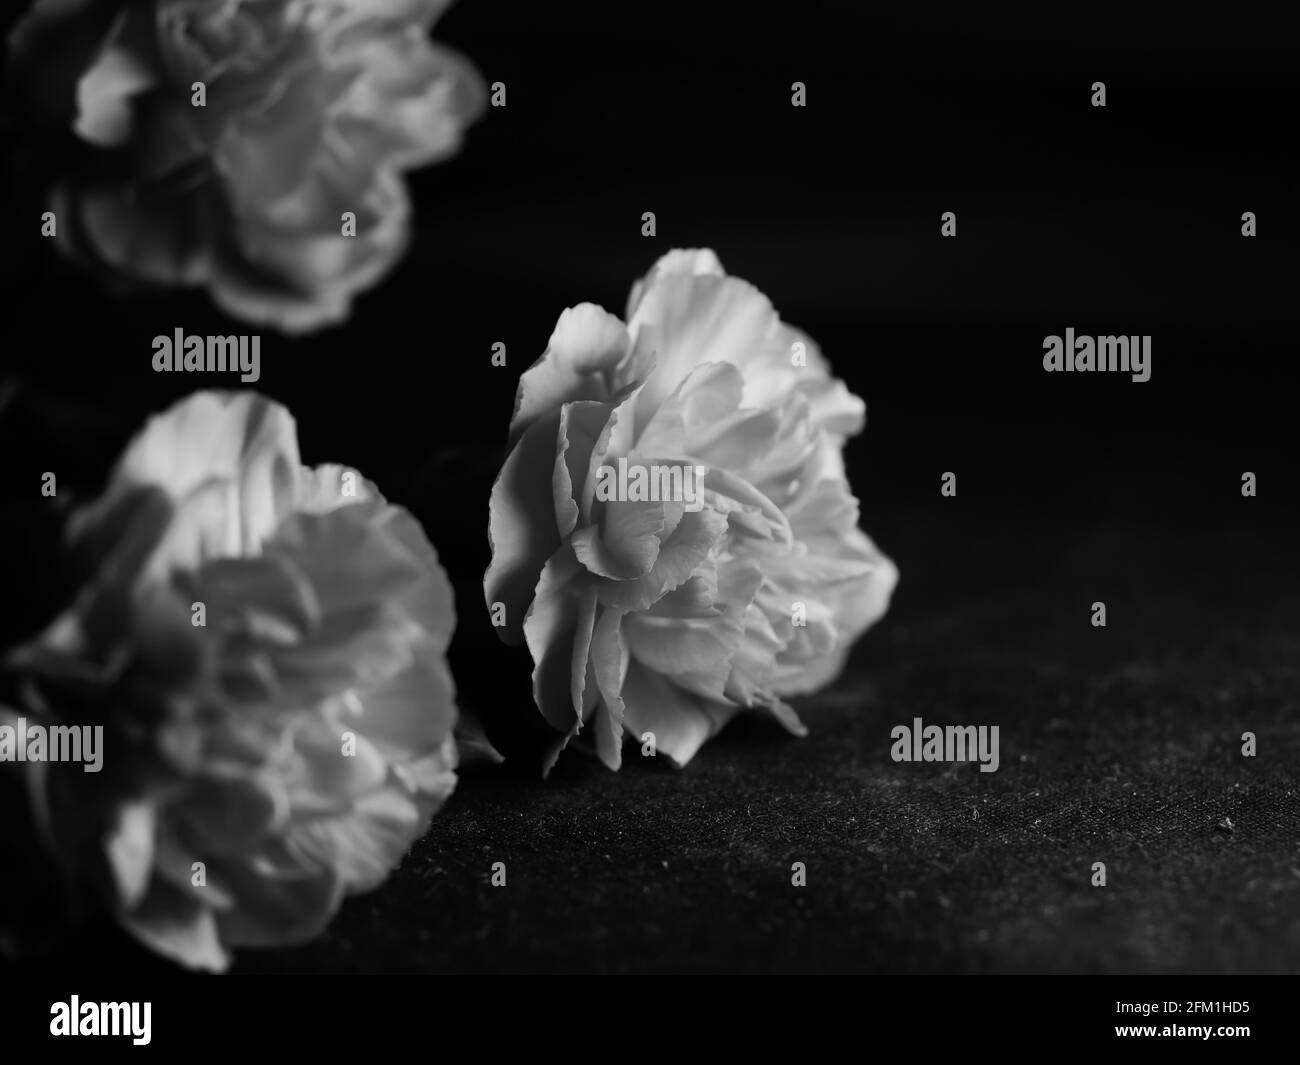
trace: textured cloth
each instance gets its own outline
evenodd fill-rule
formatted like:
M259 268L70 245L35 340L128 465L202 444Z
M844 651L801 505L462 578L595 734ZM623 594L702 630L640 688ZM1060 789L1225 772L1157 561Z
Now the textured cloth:
M471 775L387 887L349 905L324 941L300 951L245 955L241 969L458 970L1295 971L1300 965L1300 716L1296 712L1298 580L1248 522L1212 536L1117 529L1072 536L1061 523L1019 520L936 526L928 519L890 532L904 576L891 618L858 649L849 674L830 690L798 705L812 735L797 742L758 720L733 724L681 773L631 757L617 776L580 756L566 758L548 783L498 770ZM927 724L999 724L1001 768L984 775L974 766L891 762L890 729L920 716ZM1093 600L1107 600L1107 628L1091 626ZM1257 734L1257 757L1240 755L1245 730ZM791 886L795 861L807 863L807 887ZM506 886L490 886L492 863L505 862ZM1107 885L1092 887L1092 864L1106 863ZM1212 538L1218 568L1204 564Z
M892 613L859 647L844 679L797 705L812 735L795 741L767 722L742 719L725 730L682 772L629 755L618 775L575 752L543 783L528 766L472 771L390 881L374 893L349 902L321 941L295 950L241 953L235 971L1232 971L1294 971L1300 967L1300 717L1298 713L1300 578L1285 562L1287 534L1266 535L1245 518L1206 531L1108 527L1092 532L1074 522L965 516L940 523L931 511L905 520L882 513L876 523L904 573ZM892 762L890 730L919 716L927 724L998 724L1001 768ZM457 672L470 704L479 689L515 701L497 710L532 716L523 666L510 678L504 650L476 662L462 656ZM162 965L105 930L77 948L76 965ZM1107 627L1091 626L1091 603L1107 601ZM1245 730L1257 735L1257 757L1240 755ZM792 886L793 862L805 862L807 886ZM1092 865L1106 863L1107 885L1092 887ZM506 863L505 887L490 884L495 862Z

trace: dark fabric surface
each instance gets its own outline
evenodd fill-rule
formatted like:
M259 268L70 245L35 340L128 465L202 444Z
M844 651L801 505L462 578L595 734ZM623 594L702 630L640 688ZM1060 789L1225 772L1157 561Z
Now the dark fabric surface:
M757 720L732 725L682 772L632 758L618 776L575 754L546 782L501 770L471 775L386 887L348 905L323 942L300 950L243 954L237 970L488 971L830 970L911 971L1296 971L1300 966L1300 717L1297 712L1300 588L1286 548L1295 529L1258 530L1247 511L1202 529L1108 525L1080 535L1076 524L1021 519L940 521L937 508L894 529L903 576L892 617L863 643L840 684L798 704L812 735L798 741ZM888 730L917 716L926 722L999 724L1002 768L983 775L972 765L894 764ZM1240 736L1247 729L1258 736L1258 757L1242 758ZM1107 600L1108 626L1092 628L1089 606ZM490 886L491 864L506 863L507 886ZM794 861L807 864L807 887L790 884ZM1095 861L1107 865L1107 887L1090 886Z
M1291 561L1296 527L1243 499L1206 523L1182 516L1143 524L998 516L936 494L932 508L879 512L870 524L899 562L903 577L890 616L861 643L840 683L797 704L812 735L796 741L763 720L742 720L727 729L682 772L631 755L618 775L573 752L544 783L528 764L469 772L429 832L380 890L349 902L321 941L293 950L240 953L235 972L726 971L1296 971L1300 966L1300 716L1300 580ZM1001 769L891 762L890 728L919 716L927 723L999 725ZM528 720L526 670L513 678L501 653L457 665L465 704ZM119 934L104 929L45 959L52 968L165 970ZM1108 627L1091 627L1090 604L1107 601ZM1241 757L1241 733L1258 736L1258 757ZM806 862L807 887L791 886L791 863ZM1090 886L1095 861L1107 863L1108 886ZM507 886L490 885L492 863L506 863ZM475 705L476 691L496 693L496 706Z

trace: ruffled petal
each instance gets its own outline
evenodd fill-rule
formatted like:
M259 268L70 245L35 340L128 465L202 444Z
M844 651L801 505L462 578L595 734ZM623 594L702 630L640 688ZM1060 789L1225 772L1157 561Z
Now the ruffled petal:
M74 516L71 527L74 540L98 522L124 492L141 486L161 489L173 502L174 518L146 568L146 577L157 578L178 567L194 568L204 559L254 553L294 506L299 462L294 421L284 408L254 394L201 392L151 420L119 461L104 501Z
M614 367L625 355L629 341L623 323L594 304L584 303L567 309L559 316L545 353L520 378L508 442L512 448L526 431L540 419L552 416L564 404L582 400L605 400L610 393L600 372Z
M655 749L677 767L683 767L693 758L703 744L725 725L738 711L738 707L710 702L673 685L665 678L634 661L629 667L623 688L624 720L627 728L639 740L647 732L654 733Z
M561 544L555 515L554 494L555 458L560 418L558 412L532 424L507 457L493 486L489 504L489 536L493 557L484 578L485 597L489 611L498 602L505 607L505 624L497 628L499 636L511 645L523 641L523 619L542 569Z

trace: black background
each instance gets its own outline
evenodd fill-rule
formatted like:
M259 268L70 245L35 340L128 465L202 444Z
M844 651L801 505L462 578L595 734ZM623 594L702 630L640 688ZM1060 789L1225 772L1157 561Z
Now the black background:
M384 889L349 904L324 941L299 950L241 955L247 970L1295 970L1300 964L1300 799L1296 790L1300 592L1292 360L1296 352L1295 36L1279 15L1202 21L1054 6L1035 15L871 10L852 2L516 5L465 0L434 31L507 89L507 108L489 110L454 161L411 175L417 227L411 252L381 287L358 299L348 325L294 340L263 330L261 389L294 411L305 462L346 461L419 516L456 584L460 626L451 657L463 703L480 713L513 764L466 778L431 830ZM620 314L630 285L665 250L706 245L815 339L869 409L867 430L847 451L865 527L902 570L892 612L861 644L840 684L798 705L813 736L794 742L760 722L737 723L678 774L635 758L617 777L573 754L542 784L528 755L541 725L529 697L527 657L498 645L482 604L487 494L500 460L518 376L542 351L560 309L588 299ZM218 375L154 374L151 341L159 332L242 333L198 292L126 299L101 293L39 238L40 172L24 166L13 183L5 239L3 367L22 385L0 419L7 492L5 640L33 631L57 604L54 519L39 496L40 472L92 493L141 419L198 387L227 387ZM888 730L919 715L929 723L1000 724L1002 770L892 764ZM1042 372L1042 338L1065 331L1152 335L1152 379ZM102 956L159 966L105 930ZM808 863L808 888L790 887L790 862ZM1088 885L1093 861L1108 862L1109 887ZM957 212L958 238L940 238L940 214ZM1245 729L1260 736L1255 760L1238 755ZM487 885L496 860L510 869L507 889ZM1107 629L1089 625L1094 600L1108 603ZM942 472L957 473L958 497L940 498ZM1258 474L1258 498L1240 496L1244 470ZM791 107L791 82L807 83L807 108ZM658 236L641 237L642 212L656 212ZM1245 210L1257 214L1259 236L1241 237ZM508 367L490 365L494 342L507 344ZM1096 80L1106 82L1107 107L1090 106Z

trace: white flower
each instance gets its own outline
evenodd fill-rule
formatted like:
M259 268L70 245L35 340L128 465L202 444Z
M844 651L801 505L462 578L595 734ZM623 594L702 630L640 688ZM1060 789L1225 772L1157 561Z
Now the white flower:
M113 273L153 283L206 286L218 304L237 317L297 333L345 319L353 295L372 285L392 267L407 243L410 207L401 172L448 157L458 149L464 128L481 113L486 99L481 78L464 59L428 41L429 28L447 4L444 0L39 0L10 37L10 56L27 115L66 125L92 150L53 192L61 248ZM345 234L345 213L354 215L355 234Z
M669 252L632 290L625 322L589 303L563 311L543 357L521 378L505 464L492 492L490 524L493 558L485 579L486 602L504 606L503 639L527 643L534 659L534 700L560 736L548 761L585 725L593 731L596 752L611 769L620 766L622 735L653 733L656 748L677 764L685 764L706 740L742 709L765 710L796 735L804 728L782 697L814 691L838 676L855 639L886 611L898 570L858 527L858 505L845 479L843 442L864 426L865 405L832 376L812 340L781 322L769 301L747 282L726 276L716 256L707 250ZM601 470L624 458L643 467L701 466L706 470L700 509L676 500L618 499L598 490Z
M0 771L28 773L34 813L47 843L76 882L103 881L105 902L125 927L152 948L191 967L223 968L230 948L302 942L320 932L346 895L376 887L425 828L455 782L454 687L443 656L455 623L451 588L415 519L346 467L301 467L293 421L285 409L255 394L198 393L151 421L123 455L103 496L70 518L70 547L90 574L75 602L40 637L8 656L28 697L10 713L50 724L103 725L103 771L85 774L79 765L4 763Z

